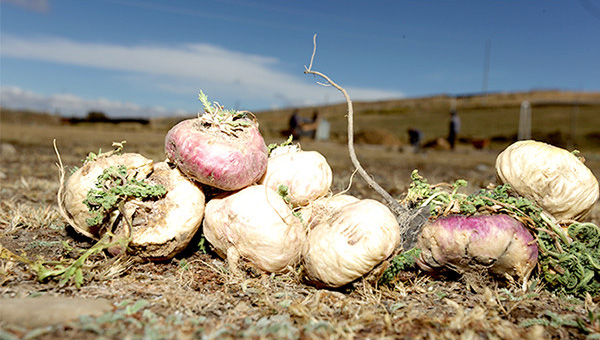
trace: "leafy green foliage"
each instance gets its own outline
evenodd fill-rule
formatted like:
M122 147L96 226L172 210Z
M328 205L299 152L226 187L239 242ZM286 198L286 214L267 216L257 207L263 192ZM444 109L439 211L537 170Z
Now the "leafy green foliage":
M84 283L86 278L85 271L90 269L88 262L90 258L103 252L104 250L114 246L125 247L129 244L131 238L121 238L113 240L112 234L108 233L90 248L86 250L77 249L72 247L65 242L62 246L68 251L78 251L82 254L75 260L63 259L59 261L47 261L40 257L34 260L16 254L5 248L0 244L0 259L12 260L20 262L29 266L36 275L39 281L45 281L49 279L59 279L59 285L65 285L71 282L78 288Z
M51 278L60 278L59 285L64 285L72 281L78 289L84 282L84 269L86 269L86 261L92 256L102 253L104 250L114 246L125 246L129 243L130 239L119 239L115 241L111 241L111 236L107 234L90 248L86 250L74 261L69 264L67 260L61 261L45 261L40 259L30 262L31 268L37 273L39 282Z
M144 199L154 199L166 195L166 189L161 185L152 185L142 181L128 178L127 169L124 165L107 167L98 178L95 184L96 188L90 189L84 202L94 217L87 219L88 225L93 226L101 224L109 213L117 208L119 203L131 198Z
M291 203L289 195L289 187L286 185L282 184L278 186L277 191L277 192L292 211L292 214L302 220L301 214L299 210L294 208L294 207Z
M84 202L93 216L87 220L88 225L93 226L101 224L115 210L119 210L122 215L124 204L128 199L134 198L142 200L159 198L166 194L166 188L161 185L153 185L129 176L125 165L107 167L98 177L95 184L95 188L90 189ZM79 288L84 282L84 270L89 267L86 264L89 258L102 252L107 249L114 247L125 249L131 240L131 232L125 237L115 237L109 230L99 241L90 248L84 251L76 260L46 261L42 259L27 262L37 275L40 282L50 278L60 278L59 284L64 285L71 281ZM118 147L114 152L120 152L124 143L116 143ZM98 155L91 156L87 160L97 159Z
M413 248L396 256L391 260L391 264L384 272L382 276L379 280L379 284L383 285L391 283L397 275L399 273L405 271L410 271L415 269L416 261L420 254L421 250L416 248Z
M484 210L504 210L519 216L533 218L535 222L541 222L540 214L542 210L529 200L523 197L510 195L510 185L506 184L497 186L490 189L482 189L470 195L463 194L458 192L461 187L466 187L468 184L466 180L460 179L456 180L452 185L446 184L430 185L425 178L419 175L417 170L414 170L411 177L412 181L406 198L405 199L410 205L429 206L432 218L436 218L449 213L458 213L468 215L472 215Z
M573 327L578 327L577 321L571 318L567 318L557 314L551 311L546 311L542 318L529 319L525 320L518 325L521 327L528 327L534 325L538 325L549 326L555 328L566 326Z
M82 160L82 164L83 162L84 164L92 162L96 160L101 153L102 155L102 149L99 149L98 154L96 154L92 152L88 153L88 154L84 160Z
M277 192L287 204L290 204L289 191L289 189L287 185L282 184L278 186L277 191Z
M86 159L82 160L82 163L85 164L95 161L98 157L103 156L108 156L114 154L120 154L122 151L126 142L127 141L123 141L119 142L113 142L112 145L115 149L106 153L103 153L101 147L99 150L97 154L91 152L87 155Z
M208 99L207 95L200 91L198 98L201 102L203 105L206 112L211 113L213 112L213 105Z
M197 245L198 249L199 252L203 254L208 254L209 252L209 244L204 235L201 235L200 240L199 240Z
M201 90L197 98L202 102L204 109L204 113L199 115L198 119L200 120L201 124L204 128L219 131L235 137L237 131L243 130L244 127L251 126L254 122L248 116L255 117L247 111L240 111L233 109L225 109L216 102L210 102L205 94Z
M205 112L211 114L216 114L220 117L224 117L227 115L231 115L235 118L241 118L245 117L245 111L238 111L233 109L229 109L225 110L223 106L222 106L217 102L213 102L215 103L209 101L207 95L200 91L198 98L203 105Z
M587 291L593 296L600 294L600 228L592 223L573 223L568 228L569 242L564 243L556 233L545 230L538 233L538 242L541 251L540 264L543 277L549 287L556 291L573 294L582 297Z
M278 144L279 143L272 143L268 145L268 153L271 154L271 150L272 151L276 148L281 146L285 146L292 145L293 141L293 135L290 135L287 140L282 143Z
M432 220L448 214L472 215L477 214L507 214L521 221L535 234L539 249L538 274L548 289L581 297L588 293L596 297L600 292L600 228L593 223L573 223L564 226L567 232L543 212L541 208L528 199L512 194L509 185L501 185L480 190L470 195L459 193L459 188L467 185L466 181L460 179L451 184L430 185L415 169L411 176L412 182L404 202L411 206L429 207ZM405 268L404 259L413 249L399 255L398 261L393 260L383 277L392 277Z

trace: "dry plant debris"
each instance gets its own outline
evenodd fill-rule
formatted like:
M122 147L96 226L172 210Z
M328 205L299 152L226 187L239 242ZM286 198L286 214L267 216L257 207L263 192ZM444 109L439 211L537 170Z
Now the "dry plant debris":
M100 253L88 259L84 277L88 280L78 289L73 285L58 286L58 279L40 282L26 264L4 255L0 258L0 293L2 299L43 296L103 298L112 302L113 310L98 317L86 316L58 324L32 329L0 324L1 337L10 339L33 338L42 339L73 338L224 339L311 339L334 338L349 339L372 338L429 339L433 337L451 339L594 339L600 330L600 312L597 295L581 298L550 292L541 284L524 293L517 285L502 286L486 277L458 278L449 273L439 277L430 277L418 271L402 271L390 285L379 285L368 278L335 290L322 290L304 284L297 274L266 275L251 267L243 267L243 277L230 276L226 263L209 251L201 238L196 238L186 252L171 260L162 262L140 262L134 258L111 263ZM28 157L8 156L3 166L9 177L1 182L0 199L0 244L11 253L29 259L49 261L73 261L94 245L90 241L77 236L59 216L55 195L59 186L55 178L55 157L47 157L53 149L16 145ZM67 147L63 153L69 164L79 164L79 157ZM363 198L368 188L356 183L348 192ZM39 169L34 176L21 176L21 168L34 166ZM339 145L336 154L344 158L344 145ZM338 173L344 169L336 165L333 170ZM391 160L398 154L390 153L387 157Z

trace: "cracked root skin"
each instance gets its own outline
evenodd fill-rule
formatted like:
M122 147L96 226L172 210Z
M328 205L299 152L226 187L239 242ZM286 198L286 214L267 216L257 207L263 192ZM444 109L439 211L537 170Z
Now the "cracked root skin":
M83 202L84 202L90 189L95 188L98 176L100 176L106 168L113 166L126 165L128 176L139 180L143 180L149 175L152 170L152 160L146 158L141 155L132 153L126 153L121 155L100 156L94 161L87 162L67 179L66 182L62 183L58 195L59 208L62 215L76 231L88 237L95 239L99 239L99 231L111 223L111 220L102 225L90 227L87 222L88 219L93 217L88 208Z
M148 179L149 183L163 185L167 190L167 195L155 201L147 202L132 200L126 204L126 210L132 223L132 239L130 246L137 255L150 259L166 259L171 258L184 249L199 229L204 215L205 201L205 195L199 186L185 176L177 169L172 169L167 162L155 163L153 172ZM125 229L124 220L119 227Z
M203 231L207 241L214 247L216 252L222 257L227 258L230 264L238 262L234 259L228 258L234 247L240 257L247 260L260 269L269 272L279 272L285 270L287 266L296 263L299 258L304 237L301 221L293 215L290 208L276 192L263 185L253 185L227 196L211 199L206 205Z
M391 255L400 243L400 229L395 217L389 209L379 202L371 199L364 199L352 203L346 204L332 211L323 211L327 215L320 218L315 218L316 224L310 231L303 252L303 261L306 271L307 277L318 286L331 287L340 287L353 281L366 274Z

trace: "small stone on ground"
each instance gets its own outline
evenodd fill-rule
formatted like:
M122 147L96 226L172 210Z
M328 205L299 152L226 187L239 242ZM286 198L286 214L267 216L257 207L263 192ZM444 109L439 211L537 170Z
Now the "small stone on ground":
M98 316L112 309L112 305L108 300L102 299L91 299L60 297L39 297L35 298L6 298L0 299L0 316L1 324L29 328L33 328L49 326L63 323L69 321L75 320L84 315L93 316Z

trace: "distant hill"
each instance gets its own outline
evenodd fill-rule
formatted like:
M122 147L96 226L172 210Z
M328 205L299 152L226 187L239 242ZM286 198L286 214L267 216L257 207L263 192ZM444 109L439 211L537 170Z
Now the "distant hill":
M477 139L487 139L504 143L511 141L517 133L520 105L525 100L530 102L532 109L532 123L534 137L559 144L599 148L600 134L600 92L586 92L547 90L534 90L522 92L500 92L483 95L478 93L453 96L443 94L424 97L364 102L353 102L355 117L355 132L375 136L407 142L407 128L420 129L428 140L446 137L448 116L451 105L455 105L463 122L460 135L464 140ZM344 141L346 137L346 103L341 102L333 105L283 109L255 112L262 133L268 141L279 141L286 137L284 131L288 129L289 116L296 110L305 117L311 117L315 111L331 123L331 140ZM76 121L50 113L0 109L0 120L1 124L24 124L55 125L80 123L89 124L104 124L108 122ZM163 117L150 119L149 124L140 124L141 120L113 121L108 123L147 129L166 131L181 120L197 116L195 112L186 117Z
M534 136L542 140L549 140L546 136L551 134L558 144L571 144L570 134L577 135L575 139L587 146L597 143L600 130L600 92L583 92L548 90L535 90L523 92L500 92L486 94L463 94L455 97L443 94L425 97L367 102L353 102L355 117L354 123L356 133L378 131L384 135L391 134L402 140L407 141L407 128L419 129L424 132L427 140L447 136L449 112L452 105L456 106L463 123L460 135L468 139L487 139L509 141L517 134L521 102L527 99L532 109L532 125ZM305 117L311 117L315 111L331 122L332 139L345 140L347 103L326 106L298 108L298 112ZM287 108L278 110L266 111L256 113L264 135L281 138L281 131L286 129L289 117L296 108Z
M61 118L60 116L43 112L24 110L15 110L4 108L0 108L0 122L4 124L10 123L15 124L40 125L59 125L61 122Z
M564 106L570 106L576 103L580 105L600 105L600 92L585 92L550 90L533 90L522 92L498 92L485 95L479 93L456 95L456 104L458 109L464 109L502 107L520 107L522 100L527 100L534 106L545 106L549 105ZM416 114L426 111L448 112L454 96L441 94L429 96L379 101L353 101L353 107L356 115L371 114ZM323 118L332 119L343 117L347 111L347 104L341 101L336 104L320 106L292 107L254 112L261 124L276 124L278 129L287 123L287 119L296 109L302 115L309 117L317 110ZM164 117L152 119L152 126L171 126L184 119L194 117L195 113L187 117Z
M600 92L584 92L549 90L534 90L525 92L497 92L484 95L480 93L466 94L453 96L444 94L429 96L379 101L359 102L353 102L354 114L385 113L393 114L402 113L410 113L425 110L449 110L454 97L458 108L495 107L518 106L525 100L529 101L533 106L546 105L572 105L576 103L583 105L600 105ZM346 111L346 103L324 106L299 108L300 113L310 113L317 109L324 115L335 115ZM283 114L292 112L295 108L286 108L275 110L263 111L256 113L262 116Z
M464 94L453 96L444 94L428 96L378 101L353 101L353 105L355 114L367 114L371 113L386 114L409 113L413 111L436 109L441 109L445 110L449 108L452 100L456 97L456 104L460 108L514 106L519 105L524 100L529 101L533 106L548 105L572 105L576 102L580 105L600 105L600 92L585 92L550 90L534 90L523 92L497 92L484 95L480 93ZM0 107L0 119L4 122L22 122L53 124L65 123L72 117L65 117L45 112L26 110L16 110ZM340 102L336 104L321 106L301 107L297 108L292 107L254 112L263 117L274 115L288 114L297 109L302 113L307 114L317 110L324 115L336 115L346 111L346 103ZM184 119L194 117L196 112L187 117L160 117L150 119L163 124L180 121ZM127 120L143 120L142 116L126 119ZM74 122L84 122L84 119L73 119Z

